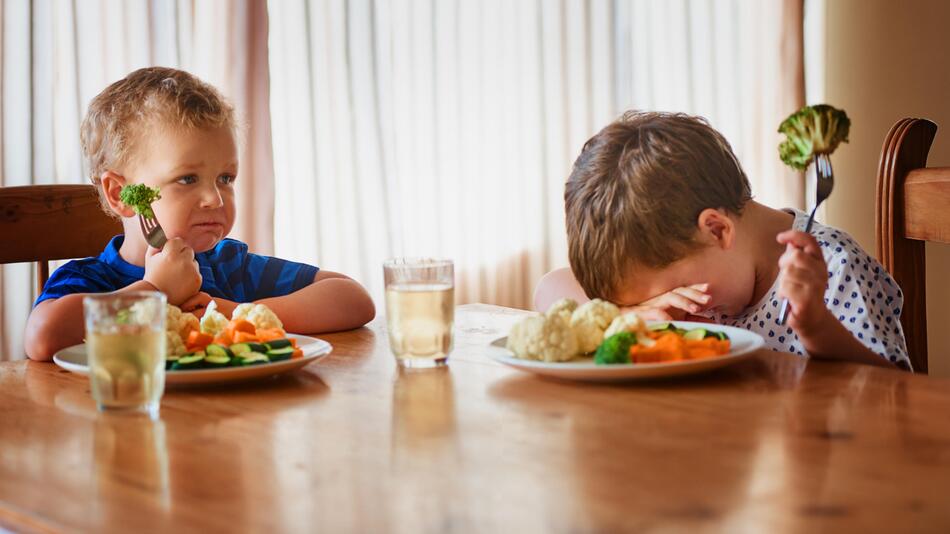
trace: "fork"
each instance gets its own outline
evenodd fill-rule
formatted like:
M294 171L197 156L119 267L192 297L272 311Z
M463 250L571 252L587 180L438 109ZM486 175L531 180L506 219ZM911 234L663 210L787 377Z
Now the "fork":
M827 199L830 195L833 189L834 183L833 171L830 158L827 154L819 154L815 156L816 178L816 202L809 216L804 232L809 234L813 223L816 211L823 201ZM789 305L788 299L786 298L782 301L778 320L780 325L784 325L787 320Z
M138 216L141 229L146 240L149 245L157 249L161 250L167 241L167 239L163 229L155 217L147 218L140 214Z

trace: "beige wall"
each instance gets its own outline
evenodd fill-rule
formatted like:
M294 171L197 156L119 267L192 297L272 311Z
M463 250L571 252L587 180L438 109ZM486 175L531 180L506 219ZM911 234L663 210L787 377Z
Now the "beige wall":
M939 129L928 161L929 166L950 166L950 42L947 23L950 19L950 0L827 0L825 7L825 96L828 103L845 109L853 120L849 144L842 146L834 155L835 189L828 203L826 217L827 223L847 230L870 252L875 253L874 226L875 178L881 146L888 129L902 117L923 117L937 122ZM950 271L950 245L927 245L928 329L931 375L950 376L950 337L937 334L950 332L950 286L942 277Z

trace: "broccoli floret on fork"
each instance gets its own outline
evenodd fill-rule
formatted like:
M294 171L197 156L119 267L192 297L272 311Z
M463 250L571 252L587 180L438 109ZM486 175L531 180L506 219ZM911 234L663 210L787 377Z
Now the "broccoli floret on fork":
M123 186L120 192L120 199L125 205L130 207L138 214L148 219L152 219L155 217L150 203L160 199L159 188L153 188L143 184L131 184Z
M781 160L794 169L804 171L816 154L830 154L843 142L848 142L850 120L844 111L825 104L805 106L785 119L778 128L778 132L788 136L778 147Z

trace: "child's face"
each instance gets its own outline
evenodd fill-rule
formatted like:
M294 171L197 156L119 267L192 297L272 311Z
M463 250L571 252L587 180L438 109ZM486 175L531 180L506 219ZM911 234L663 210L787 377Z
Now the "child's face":
M631 306L668 292L676 288L705 283L710 300L699 313L720 313L732 316L739 314L751 304L755 283L755 263L734 248L723 248L713 245L704 248L663 268L656 269L632 266L624 281L614 294L614 301L620 306Z
M168 129L155 129L134 156L134 160L124 171L128 183L141 183L160 188L161 199L153 203L152 207L168 238L179 237L197 252L210 250L231 231L235 217L234 183L238 169L237 147L230 128L223 128L175 131Z

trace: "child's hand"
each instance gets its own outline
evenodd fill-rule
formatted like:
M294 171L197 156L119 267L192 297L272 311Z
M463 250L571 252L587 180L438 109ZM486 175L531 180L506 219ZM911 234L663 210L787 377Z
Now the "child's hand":
M828 273L827 266L815 237L800 231L787 231L777 235L777 242L788 245L786 251L779 260L780 278L779 295L788 299L790 308L788 318L789 325L795 330L803 341L821 329L821 324L827 320L828 310L824 302L824 295L827 287Z
M174 238L167 241L161 252L151 246L146 253L144 280L166 295L169 304L180 305L198 292L201 286L202 280L197 262L194 259L194 250L185 244L181 238Z
M199 292L186 300L178 307L184 312L190 312L200 319L203 315L207 307L213 299L208 293L203 292Z
M689 286L679 287L634 306L622 308L621 313L634 312L646 320L668 321L673 320L683 320L689 315L698 313L708 304L710 297L706 292L709 285L704 283Z

